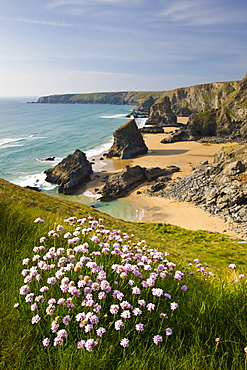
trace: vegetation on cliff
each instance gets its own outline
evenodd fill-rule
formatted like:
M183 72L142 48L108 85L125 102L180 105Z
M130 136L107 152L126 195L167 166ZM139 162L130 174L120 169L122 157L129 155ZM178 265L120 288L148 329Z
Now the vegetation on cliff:
M245 319L247 300L246 296L245 263L247 254L245 245L221 235L200 231L194 232L164 224L137 224L114 219L91 208L19 187L0 179L0 206L1 226L0 231L1 275L2 288L1 293L1 349L1 367L5 369L91 369L96 367L100 369L163 369L165 364L166 369L244 369L246 364L247 333ZM63 261L70 260L69 265L76 263L80 253L89 262L65 271L70 282L69 291L63 294L70 299L65 306L57 303L62 291L52 279L54 273L59 281L58 268L62 274L62 260L57 260L58 251L63 254ZM76 284L81 281L84 285L98 273L89 270L96 267L105 272L112 293L104 291L107 298L99 301L98 291L92 291L92 285L84 287L85 291ZM93 324L75 320L76 311L91 313L88 317L97 316L101 323L106 322L104 334L102 327L96 338L96 317ZM99 311L95 313L90 305L80 305L83 300L90 300L91 294ZM123 271L120 266L133 266L144 276L140 278L129 270ZM131 308L123 308L127 303L135 308L138 299L144 304L133 313ZM42 302L41 295L52 300L46 310L47 303ZM109 310L120 308L118 313L108 312L108 305L115 305ZM114 298L118 292L125 294L124 299ZM38 291L41 285L49 287L48 291ZM68 230L72 235L69 240L64 237ZM73 287L82 292L71 294ZM36 280L36 271L44 278ZM149 285L145 288L141 282L145 280ZM79 251L81 243L87 250ZM47 269L40 269L40 265L52 267Z

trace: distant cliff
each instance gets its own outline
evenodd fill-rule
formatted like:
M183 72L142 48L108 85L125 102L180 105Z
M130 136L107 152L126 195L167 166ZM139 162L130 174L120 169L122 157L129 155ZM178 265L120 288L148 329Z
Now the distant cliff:
M53 95L41 97L38 99L38 103L55 103L78 104L106 104L129 105L138 105L144 100L148 99L152 96L155 102L165 91L159 92L138 92L132 91L134 92L102 92L98 93L78 94Z

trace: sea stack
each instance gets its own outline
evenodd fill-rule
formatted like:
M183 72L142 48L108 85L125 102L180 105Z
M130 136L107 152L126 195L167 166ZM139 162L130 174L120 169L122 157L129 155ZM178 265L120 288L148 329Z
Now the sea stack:
M132 119L123 125L115 131L113 135L114 139L114 142L107 155L108 158L117 157L124 159L136 158L137 156L146 154L148 151L148 149L134 119Z
M87 159L85 153L77 149L73 154L69 155L53 168L48 169L44 171L47 176L45 181L52 183L60 185L58 192L66 194L74 194L75 190L81 187L91 180L91 174L93 173L91 163Z

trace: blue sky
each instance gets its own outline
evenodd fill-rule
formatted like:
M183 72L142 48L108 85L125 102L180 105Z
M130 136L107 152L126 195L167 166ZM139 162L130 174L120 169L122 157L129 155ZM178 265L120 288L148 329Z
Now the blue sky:
M241 0L126 0L0 0L0 96L37 96L53 94L106 91L149 90L165 90L202 83L242 79L247 72L247 0Z

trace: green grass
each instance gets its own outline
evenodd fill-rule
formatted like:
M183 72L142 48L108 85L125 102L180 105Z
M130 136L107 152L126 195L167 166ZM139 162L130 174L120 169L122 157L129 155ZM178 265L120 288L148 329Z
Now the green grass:
M220 234L214 234L201 231L190 231L166 224L138 224L115 219L96 210L79 204L18 187L0 179L0 226L1 310L1 356L0 369L92 369L96 367L100 369L229 369L237 370L246 368L246 356L243 349L247 346L247 331L246 327L247 299L245 278L237 284L232 282L241 273L246 273L246 249L244 244L239 244L237 240L231 240ZM20 273L23 268L22 260L31 255L33 247L39 245L39 238L55 227L54 223L62 223L68 216L86 217L90 215L96 219L104 217L106 229L115 229L135 235L135 241L145 240L148 246L171 254L169 259L177 264L179 269L186 266L196 258L200 259L207 270L217 274L216 278L207 280L197 273L187 278L186 283L189 288L183 299L179 298L179 308L166 325L173 328L174 336L164 338L164 344L155 346L147 335L134 338L129 348L122 349L115 334L108 335L103 342L90 353L84 350L78 350L72 342L60 347L44 348L41 343L43 336L39 328L30 323L30 311L25 309L17 310L12 306L19 300L19 289L23 284L23 278ZM164 290L172 291L177 294L177 281L164 280ZM37 224L33 222L38 216L45 220L45 224ZM229 263L236 263L238 271L233 271L228 268ZM155 320L150 327L150 332L158 326ZM216 337L222 339L218 345L215 341ZM58 243L63 243L62 238Z

